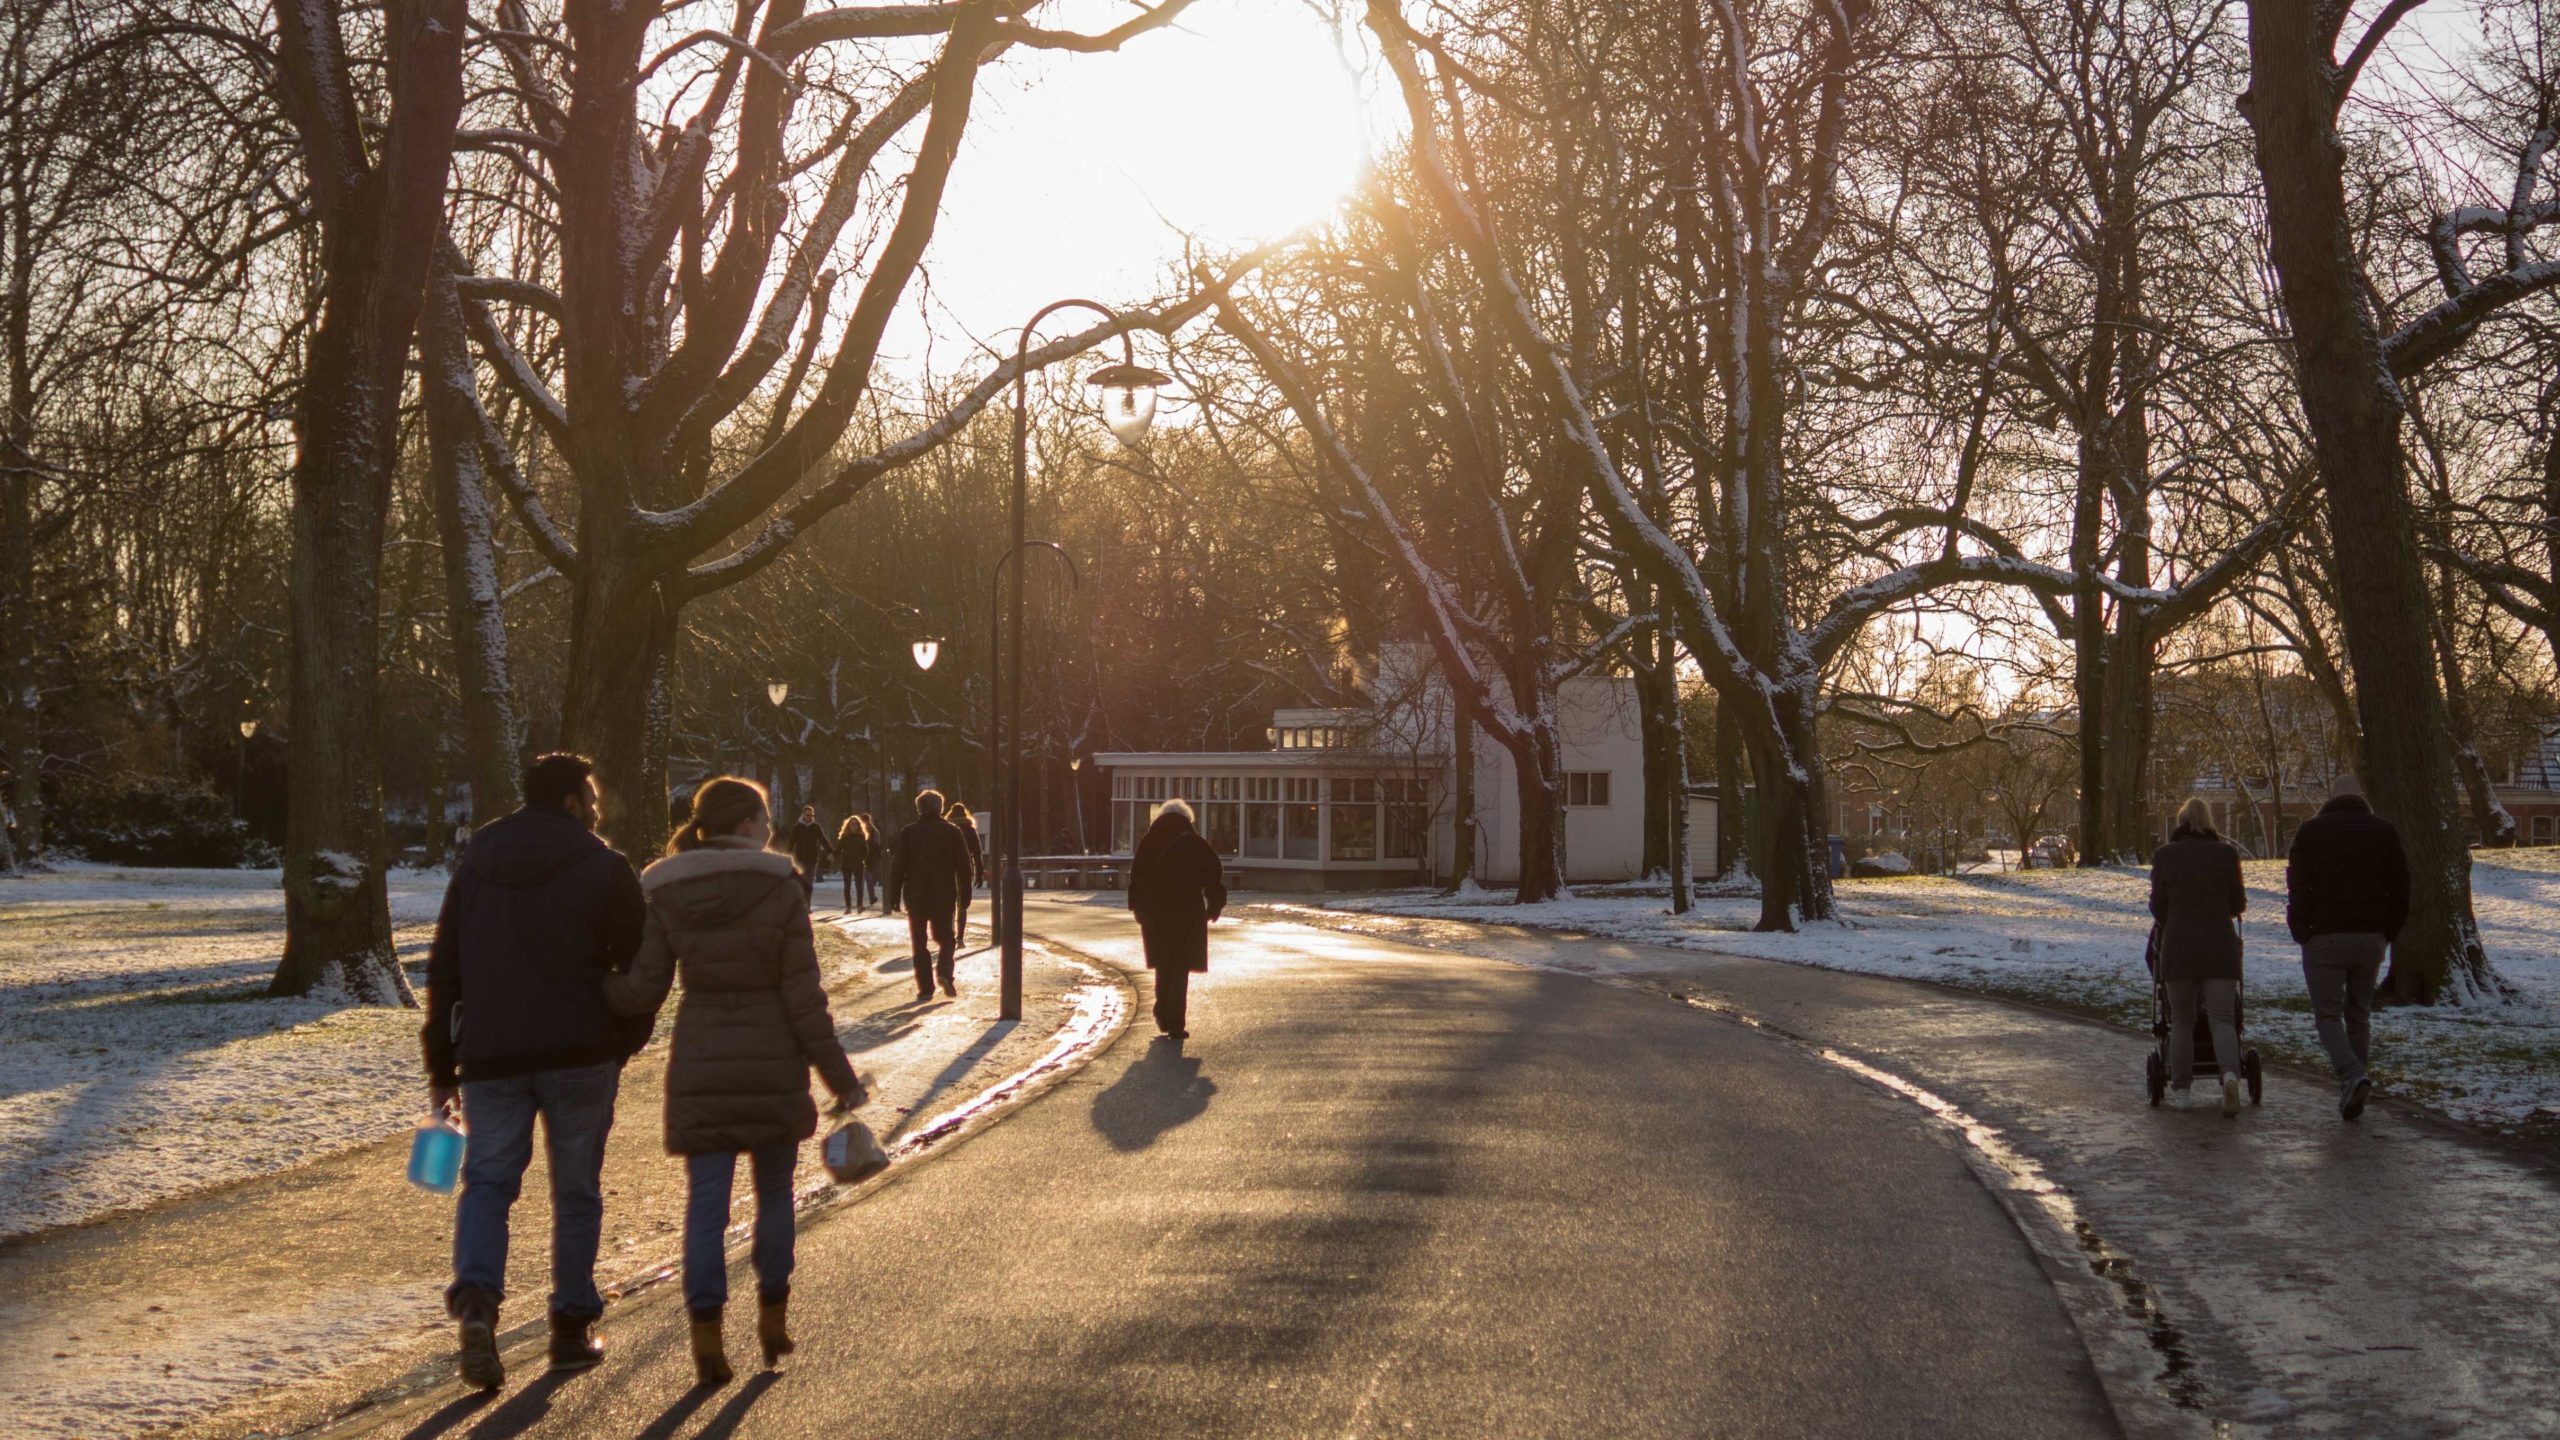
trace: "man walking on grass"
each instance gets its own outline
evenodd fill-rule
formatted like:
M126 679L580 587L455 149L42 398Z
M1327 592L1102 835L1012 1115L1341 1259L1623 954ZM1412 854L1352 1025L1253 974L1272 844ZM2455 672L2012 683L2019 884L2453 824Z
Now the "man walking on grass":
M2411 883L2405 851L2393 825L2373 812L2352 775L2339 778L2330 801L2297 832L2287 860L2288 926L2302 949L2302 964L2320 1040L2340 1081L2340 1116L2352 1121L2362 1114L2374 1085L2368 1072L2372 1004L2382 962L2409 914Z
M914 969L919 1001L932 998L937 974L943 995L956 997L954 920L958 897L974 878L970 852L960 830L944 818L945 800L939 792L926 788L915 797L918 819L903 828L891 845L888 874L883 891L884 911L895 912L903 902L908 912ZM928 957L928 938L937 952Z
M435 1112L462 1111L466 1140L447 1309L460 1324L461 1371L467 1384L493 1390L505 1377L494 1340L506 1273L510 1213L530 1158L535 1119L542 1121L552 1204L550 1363L555 1370L583 1369L599 1362L603 1346L587 1332L604 1308L594 1275L602 1221L601 1169L623 1064L647 1039L655 1017L617 1018L603 996L604 976L627 967L640 944L646 911L631 864L595 834L601 807L590 761L569 753L540 756L522 776L522 809L477 831L448 885L429 957L424 1049Z

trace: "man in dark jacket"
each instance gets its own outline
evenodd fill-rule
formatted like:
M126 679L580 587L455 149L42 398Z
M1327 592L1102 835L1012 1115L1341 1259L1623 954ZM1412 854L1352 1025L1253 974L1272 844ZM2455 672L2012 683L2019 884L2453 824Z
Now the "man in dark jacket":
M2378 976L2388 948L2406 922L2412 885L2405 851L2393 825L2372 811L2351 776L2340 778L2333 798L2298 831L2288 856L2288 926L2303 950L2303 966L2319 1036L2341 1084L2340 1114L2351 1121L2361 1115L2373 1087L2368 1071L2371 1009Z
M805 903L812 901L815 883L824 866L830 848L814 805L804 805L789 837L788 848L799 873L798 878Z
M927 788L915 797L918 819L904 828L892 843L883 895L884 910L894 912L903 904L908 912L914 968L919 1000L931 998L937 976L944 996L956 996L954 918L958 894L974 879L969 850L958 829L943 818L944 800L939 792ZM937 950L929 961L927 950L928 934Z
M600 803L589 761L571 754L541 756L524 773L522 809L477 831L448 885L429 957L427 1015L422 1035L433 1106L440 1115L460 1104L467 1134L448 1309L461 1324L461 1370L467 1382L488 1390L504 1379L494 1340L509 1247L509 1215L530 1157L535 1116L542 1117L554 1215L550 1359L556 1370L595 1365L603 1348L587 1332L604 1307L593 1277L602 1218L601 1169L623 1062L648 1038L653 1017L618 1018L606 1002L604 980L628 964L640 944L646 907L630 863L595 835Z

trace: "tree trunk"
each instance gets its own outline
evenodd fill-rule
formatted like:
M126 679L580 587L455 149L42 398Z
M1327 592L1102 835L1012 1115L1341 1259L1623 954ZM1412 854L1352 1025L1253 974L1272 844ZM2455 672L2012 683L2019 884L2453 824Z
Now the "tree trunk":
M2250 112L2265 189L2270 250L2294 336L2294 365L2324 489L2342 625L2362 727L2366 790L2376 809L2398 827L2412 866L2412 912L2394 947L2389 989L2397 1000L2424 1003L2489 996L2497 986L2471 912L2469 853L2459 825L2449 727L2428 624L2431 599L2419 556L2400 443L2403 398L2387 367L2356 254L2343 177L2344 149L2334 128L2340 76L2320 0L2250 0Z
M2468 800L2477 844L2502 849L2516 845L2520 826L2496 795L2494 775L2480 750L2468 700L2467 687L2443 608L2432 608L2428 616L2441 668L2449 729L2459 779Z
M1720 880L1732 874L1736 866L1745 864L1750 850L1751 795L1754 779L1742 741L1736 707L1721 695L1717 701L1717 724L1714 738L1718 789L1717 831L1714 840L1716 848L1716 874Z
M1519 794L1519 876L1516 903L1538 903L1558 898L1564 888L1564 822L1562 754L1558 738L1551 725L1536 725L1526 743L1510 748Z
M1663 688L1660 702L1665 724L1665 780L1668 791L1667 834L1667 857L1671 874L1671 907L1673 914L1687 914L1693 906L1693 878L1690 856L1689 813L1689 776L1685 722L1678 686L1676 637L1668 624L1655 630L1655 671Z
M2104 835L2110 858L2121 863L2143 863L2154 846L2156 830L2148 810L2148 762L2152 735L2155 650L2145 614L2136 607L2121 607L2108 661L2108 715L2104 747Z
M35 641L33 466L19 435L0 433L0 766L7 769L6 790L0 793L0 814L15 813L15 839L8 824L0 823L0 873L14 872L42 855L44 813L41 792L41 717ZM25 428L23 413L13 409L8 430Z
M464 774L471 793L470 820L475 828L505 816L515 805L522 738L512 689L508 640L492 533L494 520L485 481L482 420L459 300L449 270L437 264L420 327L422 386L432 489L441 543L448 619L463 719ZM442 795L434 799L440 821Z
M1452 894L1473 882L1476 845L1475 724L1463 705L1452 704L1454 783L1453 806L1453 865L1447 880L1447 890Z
M1637 672L1643 801L1641 874L1649 877L1667 874L1670 869L1670 768L1673 762L1671 747L1677 743L1676 716L1667 714L1662 699L1659 668L1650 668Z
M562 746L592 760L603 801L602 833L628 857L649 857L663 850L670 827L667 776L668 688L678 616L661 601L659 586L629 567L613 565L605 552L592 544L582 547L581 573L573 606L572 645L563 716Z

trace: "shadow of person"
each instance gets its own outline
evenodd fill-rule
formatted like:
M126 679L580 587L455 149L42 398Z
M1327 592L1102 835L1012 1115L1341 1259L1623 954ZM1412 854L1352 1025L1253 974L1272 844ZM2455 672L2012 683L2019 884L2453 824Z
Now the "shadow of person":
M777 1372L768 1370L757 1373L740 1388L696 1435L695 1440L726 1440L733 1435L747 1412L780 1378Z
M1151 1044L1145 1056L1096 1097L1091 1122L1117 1150L1133 1151L1149 1147L1165 1132L1203 1114L1218 1087L1200 1072L1201 1059L1182 1054L1179 1042L1163 1037Z

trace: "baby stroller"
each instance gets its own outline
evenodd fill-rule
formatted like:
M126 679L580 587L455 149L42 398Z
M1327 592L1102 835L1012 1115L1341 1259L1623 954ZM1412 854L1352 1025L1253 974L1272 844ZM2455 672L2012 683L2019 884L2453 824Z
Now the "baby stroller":
M2161 1105L2169 1087L2170 1072L2168 1054L2172 1023L2164 983L2159 977L2160 928L2153 926L2146 947L2146 966L2151 975L2151 1030L2156 1042L2146 1061L2146 1079L2150 1105ZM2262 1097L2262 1068L2259 1052L2245 1042L2245 997L2234 989L2234 1032L2242 1036L2240 1074L2251 1106L2259 1105ZM2194 1018L2195 1031L2193 1042L2195 1075L2218 1078L2221 1073L2211 1034L2209 1018L2200 1007Z

